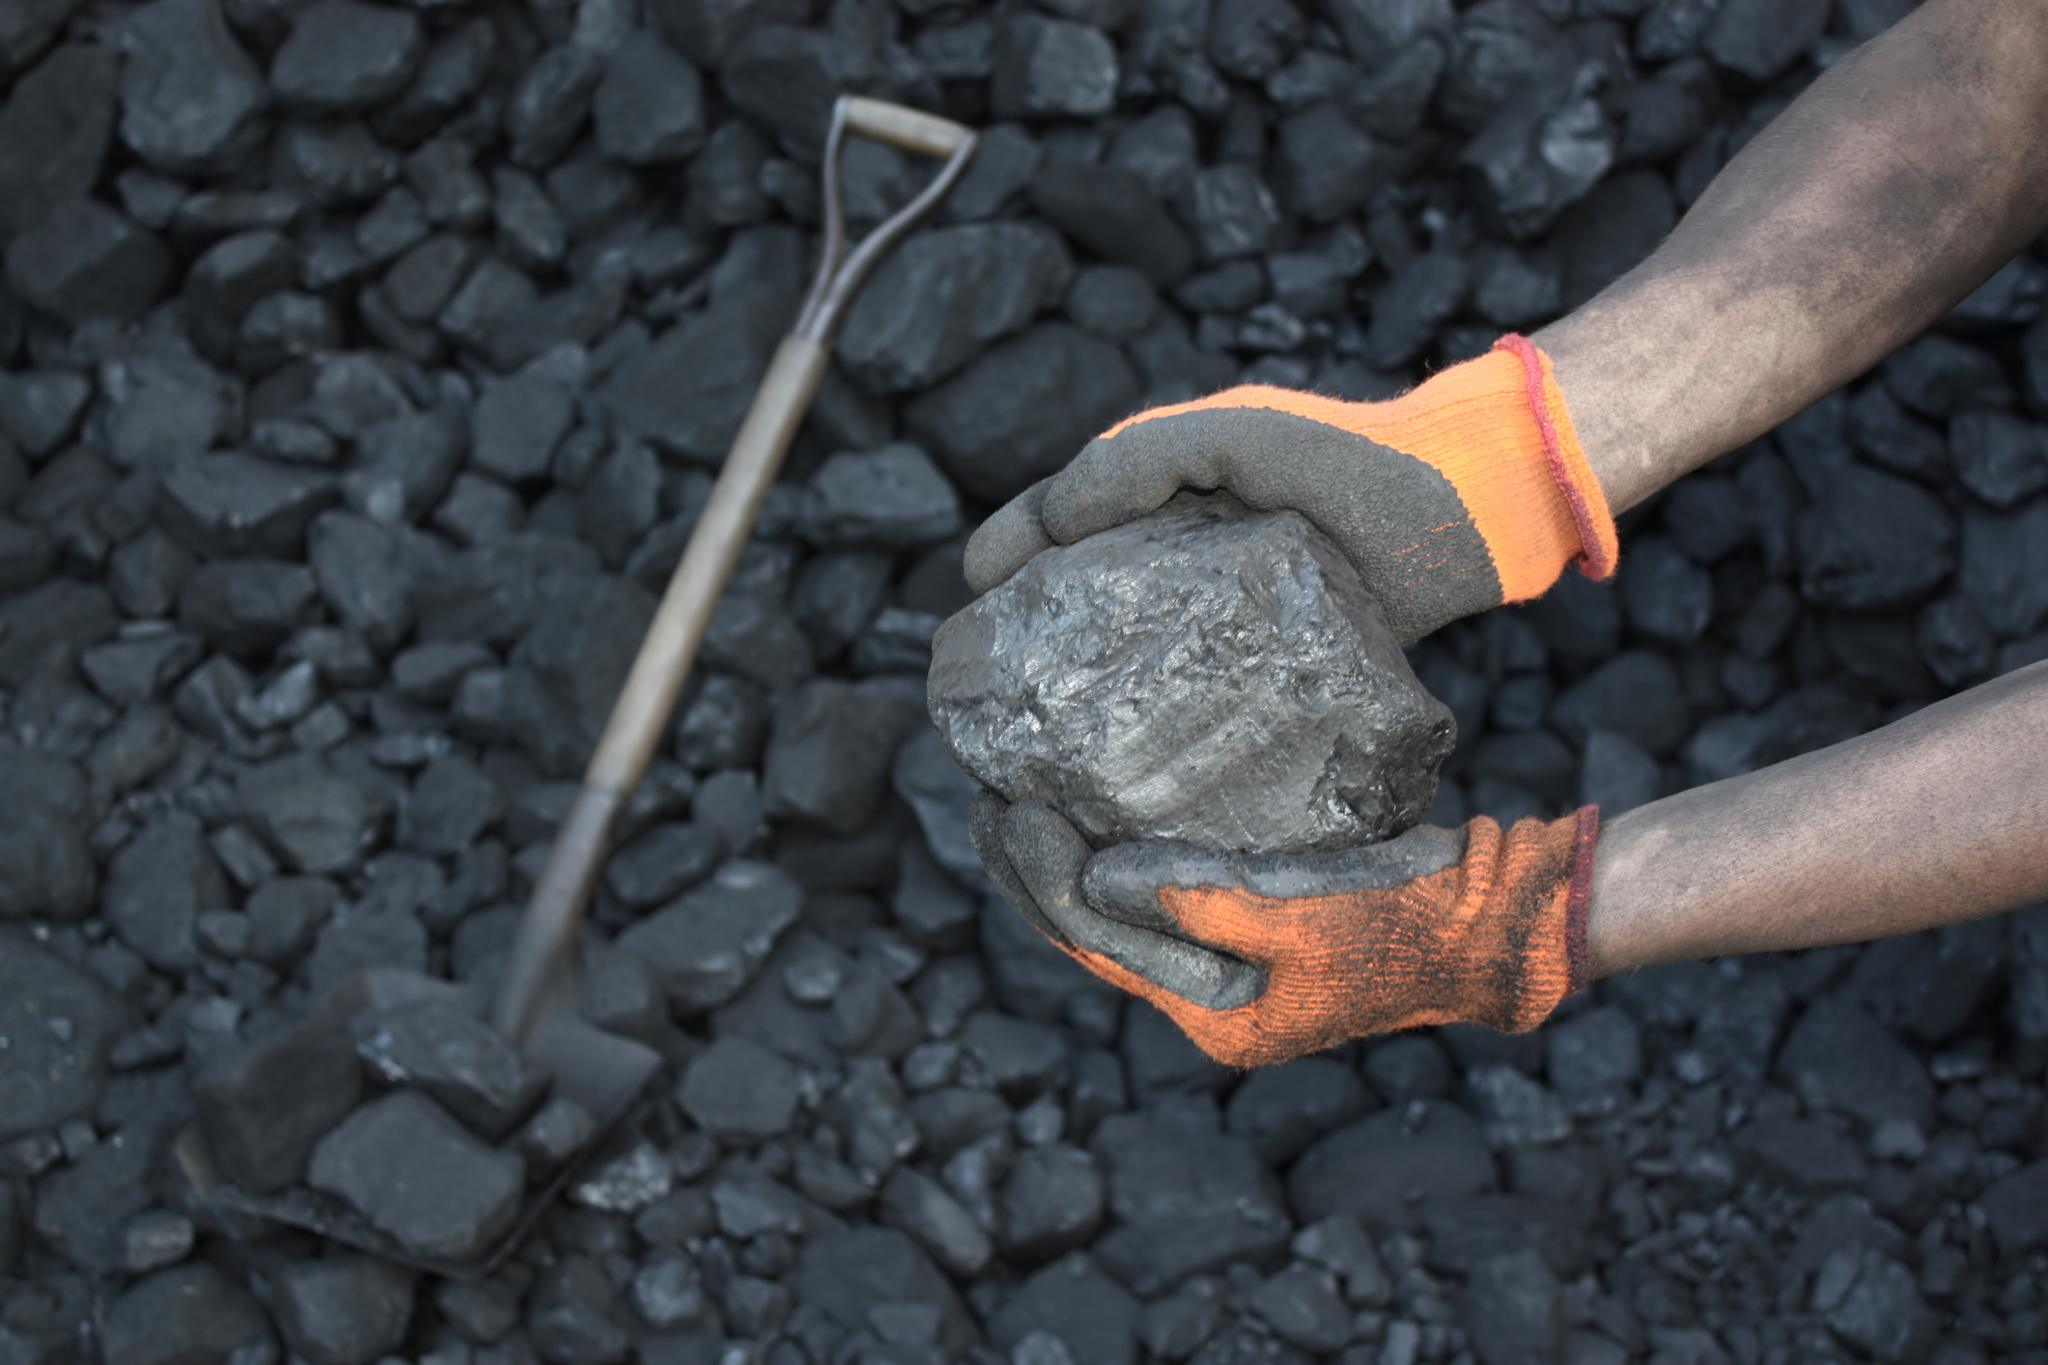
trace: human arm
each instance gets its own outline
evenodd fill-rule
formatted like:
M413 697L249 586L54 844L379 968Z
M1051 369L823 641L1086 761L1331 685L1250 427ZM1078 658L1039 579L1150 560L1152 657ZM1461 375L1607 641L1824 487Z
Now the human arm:
M1530 338L1550 356L1585 455L1617 514L1691 470L1762 434L1858 374L1929 325L2048 225L2048 4L2041 0L1931 0L1824 72L1725 166L1656 251L1589 302Z
M1748 774L1679 793L1615 817L1601 831L1587 920L1590 975L1599 977L1667 961L1858 942L1964 921L2048 898L2048 663L2036 663L1939 702L1879 730Z
M978 797L971 824L977 848L1004 895L1057 945L1097 975L1163 1008L1209 1055L1229 1065L1263 1066L1361 1036L1430 1024L1466 1021L1526 1033L1589 980L1669 960L1840 944L1934 928L2048 898L2048 696L2048 662L2013 672L1871 733L1745 776L1701 787L1618 816L1602 831L1591 807L1558 821L1525 820L1506 830L1481 817L1456 830L1421 827L1385 844L1294 858L1241 858L1173 843L1126 843L1095 853L1051 810Z

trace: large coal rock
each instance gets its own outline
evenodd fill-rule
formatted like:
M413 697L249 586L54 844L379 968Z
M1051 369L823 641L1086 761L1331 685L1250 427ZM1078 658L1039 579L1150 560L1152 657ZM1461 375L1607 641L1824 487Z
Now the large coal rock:
M1245 853L1300 851L1386 839L1417 823L1434 799L1437 771L1456 739L1452 714L1418 682L1375 603L1347 561L1299 514L1249 512L1230 499L1183 496L1155 515L1038 555L1023 570L947 622L936 636L927 696L937 728L960 766L1011 801L1041 801L1063 812L1094 842L1166 837Z

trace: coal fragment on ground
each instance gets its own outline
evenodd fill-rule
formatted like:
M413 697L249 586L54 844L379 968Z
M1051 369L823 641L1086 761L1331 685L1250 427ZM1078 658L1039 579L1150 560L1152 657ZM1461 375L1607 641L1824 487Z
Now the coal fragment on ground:
M57 757L0 743L0 920L35 915L69 920L84 914L91 904L98 880L86 841L92 812L85 779L75 766Z
M1912 1272L1901 1263L1871 1248L1844 1249L1832 1253L1821 1267L1813 1286L1812 1303L1835 1333L1851 1345L1880 1361L1906 1361L1924 1359L1940 1332L1939 1320L1922 1298Z
M320 0L297 16L289 36L273 58L269 83L282 102L329 114L356 112L369 108L403 91L424 49L424 40L419 20L407 11L345 0Z
M895 443L867 453L844 452L830 457L812 477L806 491L800 522L805 539L822 548L863 545L909 548L946 540L961 528L959 497L927 454L913 445Z
M900 694L834 680L815 680L806 684L776 712L764 762L762 791L763 811L773 818L801 820L842 834L852 833L873 820L886 789L890 767L899 746L919 719L913 703Z
M1059 236L1041 226L1022 223L988 223L936 229L916 235L889 256L855 298L839 334L835 353L849 375L878 393L893 394L923 389L961 368L994 341L1021 329L1062 295L1073 268Z
M767 1140L785 1134L796 1114L801 1094L801 1075L785 1058L746 1037L725 1036L694 1057L684 1071L676 1096L684 1113L713 1136L733 1140Z
M1863 610L1908 604L1938 585L1955 567L1956 522L1948 511L1934 496L1908 482L1874 471L1850 465L1837 472L1825 498L1809 506L1799 521L1801 588L1806 597L1817 604Z
M1923 1063L1864 1010L1830 997L1813 1002L1788 1036L1778 1058L1777 1072L1798 1090L1810 1108L1836 1110L1873 1125L1891 1118L1908 1120L1927 1132L1933 1116L1934 1090Z
M684 161L701 150L707 136L702 80L696 68L652 34L635 33L612 53L592 99L592 113L599 147L608 157L637 167Z
M0 242L44 218L56 204L88 195L100 173L112 132L119 73L118 56L100 47L73 43L59 48L16 82L0 113Z
M1396 1109L1373 1114L1316 1142L1295 1164L1288 1176L1289 1200L1297 1215L1307 1221L1348 1212L1375 1226L1399 1226L1427 1211L1433 1204L1494 1189L1500 1177L1480 1127L1466 1112L1443 1103L1430 1103L1417 1120Z
M999 1236L1005 1257L1014 1262L1033 1263L1052 1259L1084 1245L1100 1227L1105 1209L1105 1183L1100 1171L1086 1153L1064 1144L1031 1148L1019 1155L1003 1187L1000 1208Z
M128 323L142 316L155 301L169 274L171 260L160 240L118 212L87 198L59 203L37 223L20 233L6 248L6 272L9 285L19 297L69 323L78 324L101 318Z
M1134 267L1159 286L1170 286L1185 277L1195 264L1193 244L1139 172L1120 166L1057 158L1045 161L1030 178L1027 192L1036 211L1089 251L1105 259Z
M900 1167L892 1173L880 1192L877 1210L881 1221L911 1234L950 1275L966 1278L979 1274L992 1260L995 1250L988 1235L961 1204L937 1182L909 1167Z
M105 915L123 942L160 970L179 973L198 965L193 930L197 914L226 902L228 885L196 819L182 813L172 813L145 826L110 862L104 894Z
M123 140L143 161L171 175L221 170L247 154L264 133L269 90L255 66L224 21L217 0L155 0L127 14L114 39L127 56L122 79L120 133Z
M19 933L0 932L0 1038L8 1039L4 1106L0 1104L0 1140L53 1129L90 1110L98 1097L110 1049L127 1024L127 1009L105 986Z
M516 1155L488 1148L424 1096L400 1091L370 1102L324 1136L312 1152L308 1183L341 1199L411 1255L462 1260L483 1253L510 1225L518 1209L524 1181L524 1162Z
M1297 515L1248 513L1225 501L1188 499L1157 515L1047 552L940 629L928 697L935 723L960 765L1011 801L1041 801L1066 814L1091 841L1169 837L1221 849L1269 853L1339 846L1392 837L1419 820L1434 796L1436 770L1454 741L1450 713L1421 687L1351 567ZM1193 665L1178 646L1191 635L1234 642L1235 654ZM1312 697L1292 690L1297 676L1317 679ZM1114 639L1099 630L1100 620L1121 623Z
M1076 451L1137 405L1140 389L1136 373L1119 348L1060 322L1041 322L1019 335L999 342L970 365L911 401L904 413L910 437L935 456L963 494L995 504L1069 463Z
M1075 1253L1032 1274L989 1322L992 1342L1015 1362L1101 1362L1105 1365L1135 1365L1140 1308L1138 1301L1084 1253Z
M210 1264L194 1263L161 1270L125 1289L107 1310L102 1329L102 1348L110 1365L195 1365L202 1361L254 1360L273 1359L277 1348L271 1325L251 1294Z
M995 55L996 68L990 88L991 112L999 119L1091 116L1106 113L1115 102L1119 67L1116 50L1106 35L1089 25L1021 13L1007 19L1000 30Z
M426 1094L478 1135L495 1141L530 1112L546 1088L546 1077L533 1069L515 1046L482 1020L454 1006L429 1003L359 1015L353 1023L357 1054L370 1074L388 1086L403 1086Z
M866 1327L872 1305L892 1303L928 1304L936 1313L935 1344L950 1356L957 1357L979 1343L980 1334L950 1283L906 1234L892 1228L852 1226L806 1240L793 1268L791 1286L799 1301L816 1309L845 1329L856 1330Z
M1558 1358L1564 1346L1563 1288L1540 1255L1530 1249L1488 1259L1476 1268L1464 1299L1463 1321L1482 1365L1527 1365Z
M299 1180L316 1142L348 1114L362 1091L362 1075L348 1038L316 1021L306 1021L231 1051L210 1063L193 1084L200 1123L214 1161L227 1179L254 1193L273 1193Z
M1704 36L1704 51L1718 64L1754 81L1764 81L1779 74L1813 46L1827 25L1830 7L1826 0L1801 0L1786 6L1762 0L1729 0L1720 6Z
M356 868L377 837L388 810L376 795L344 777L315 755L300 755L276 760L246 771L237 787L244 809L256 826L284 856L294 870L314 874L338 873Z
M1277 1180L1247 1141L1215 1132L1191 1116L1124 1113L1103 1120L1091 1143L1106 1169L1109 1209L1117 1221L1093 1247L1102 1264L1134 1292L1150 1296L1171 1288L1189 1276L1216 1271L1236 1260L1256 1262L1284 1246L1292 1230Z
M273 1280L277 1325L294 1352L316 1365L369 1365L400 1347L413 1312L415 1283L413 1275L388 1263L365 1256L341 1253L298 1263L283 1269Z
M708 883L689 892L672 905L637 922L618 937L617 946L648 964L677 1013L688 1018L729 1002L745 988L780 937L796 921L803 898L800 888L780 869L758 862L729 862Z

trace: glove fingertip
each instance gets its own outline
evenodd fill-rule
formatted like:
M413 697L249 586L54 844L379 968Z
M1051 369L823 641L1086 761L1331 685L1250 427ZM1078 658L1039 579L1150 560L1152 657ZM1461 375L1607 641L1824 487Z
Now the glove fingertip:
M979 595L999 586L1041 551L1055 544L1041 522L1041 510L1050 478L1037 482L998 509L971 534L963 552L962 573L972 591Z

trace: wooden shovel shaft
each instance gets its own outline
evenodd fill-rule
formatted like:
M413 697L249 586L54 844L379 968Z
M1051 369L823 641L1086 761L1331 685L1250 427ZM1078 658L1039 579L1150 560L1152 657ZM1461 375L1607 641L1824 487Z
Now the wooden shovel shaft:
M512 1038L523 1037L550 973L581 917L617 811L631 795L659 742L719 599L820 380L826 360L825 347L811 337L789 335L781 343L744 420L655 615L586 772L584 784L555 839L521 924L494 1008L493 1025Z

